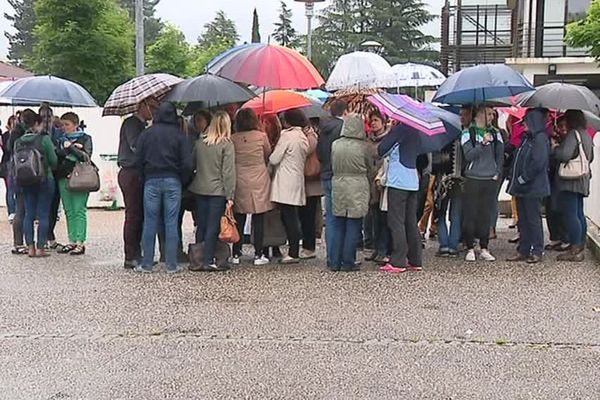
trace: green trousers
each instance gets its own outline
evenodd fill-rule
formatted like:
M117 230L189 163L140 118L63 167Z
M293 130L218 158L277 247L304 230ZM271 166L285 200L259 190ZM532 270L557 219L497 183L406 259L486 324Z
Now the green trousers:
M87 204L90 193L72 192L67 189L67 179L59 179L59 186L60 194L67 221L67 229L70 243L84 243L87 239Z

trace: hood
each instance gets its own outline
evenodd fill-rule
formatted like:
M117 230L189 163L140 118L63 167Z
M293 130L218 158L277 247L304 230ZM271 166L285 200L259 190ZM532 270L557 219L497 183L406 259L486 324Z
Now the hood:
M161 123L166 124L179 125L178 117L177 112L175 105L169 102L161 103L155 117L154 123Z
M31 131L27 131L22 137L21 135L21 140L26 143L29 143L34 141L39 135L40 134Z
M364 140L366 139L366 134L364 125L362 117L358 115L353 115L348 117L345 121L342 129L341 136L349 138L359 139Z
M536 108L528 111L525 117L525 122L527 126L529 133L533 135L536 135L540 133L545 133L546 129L547 114L547 110Z

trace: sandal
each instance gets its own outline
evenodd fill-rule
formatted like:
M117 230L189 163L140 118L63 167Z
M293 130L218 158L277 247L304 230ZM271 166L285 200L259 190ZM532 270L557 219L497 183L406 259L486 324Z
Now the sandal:
M27 247L21 246L17 246L11 250L11 253L14 255L27 255L29 251L28 251Z
M68 245L57 247L57 253L62 254L69 254L77 248L77 246L73 244L68 244Z
M77 245L79 246L75 246L75 248L69 253L71 256L75 256L84 255L86 250L85 247L86 246Z

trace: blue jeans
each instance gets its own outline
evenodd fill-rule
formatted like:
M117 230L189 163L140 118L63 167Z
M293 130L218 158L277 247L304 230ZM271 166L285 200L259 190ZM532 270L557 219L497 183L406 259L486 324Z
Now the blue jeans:
M37 248L42 249L46 247L50 222L50 210L52 201L54 196L55 186L55 182L53 178L49 177L42 183L38 185L28 186L22 187L22 192L24 197L25 211L25 216L23 224L23 228L26 244L31 247L36 244L34 237L34 222L36 218L38 219L37 240Z
M143 256L142 267L150 271L153 267L157 234L162 222L164 223L165 231L166 264L169 270L173 270L177 268L177 250L179 241L178 226L178 220L181 202L182 189L180 180L176 178L151 178L145 181L144 190L144 222L142 238Z
M573 192L564 191L559 194L560 198L561 210L564 217L564 225L567 231L568 240L571 245L581 245L585 244L587 233L587 224L584 212L584 196L581 194Z
M328 247L331 248L331 263L330 268L335 269L354 268L356 259L357 245L361 234L362 218L356 218L334 217L332 237L332 241Z
M460 195L449 199L445 203L442 210L439 210L440 214L440 217L438 221L438 241L440 250L457 250L461 238L462 228L462 199ZM448 208L449 208L450 229L448 229L446 215Z
M220 231L220 222L225 210L226 198L221 196L207 196L199 195L196 197L197 207L197 216L198 224L196 234L196 243L204 243L204 265L207 266L214 263L215 253L217 243Z
M7 211L9 215L16 213L16 192L15 181L13 177L9 177L4 179L6 188L6 197Z
M331 179L327 180L323 180L322 185L324 190L325 198L325 228L326 226L325 234L327 257L327 265L329 268L332 264L331 261L332 255L331 250L331 246L333 238L333 230L334 220L332 200L332 183Z

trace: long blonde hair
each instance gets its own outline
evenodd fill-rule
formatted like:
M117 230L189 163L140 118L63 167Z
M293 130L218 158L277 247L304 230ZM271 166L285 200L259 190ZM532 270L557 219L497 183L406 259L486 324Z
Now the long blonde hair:
M214 115L210 124L207 130L205 138L203 139L205 144L210 145L214 145L231 140L231 120L228 114L224 111L217 111Z

